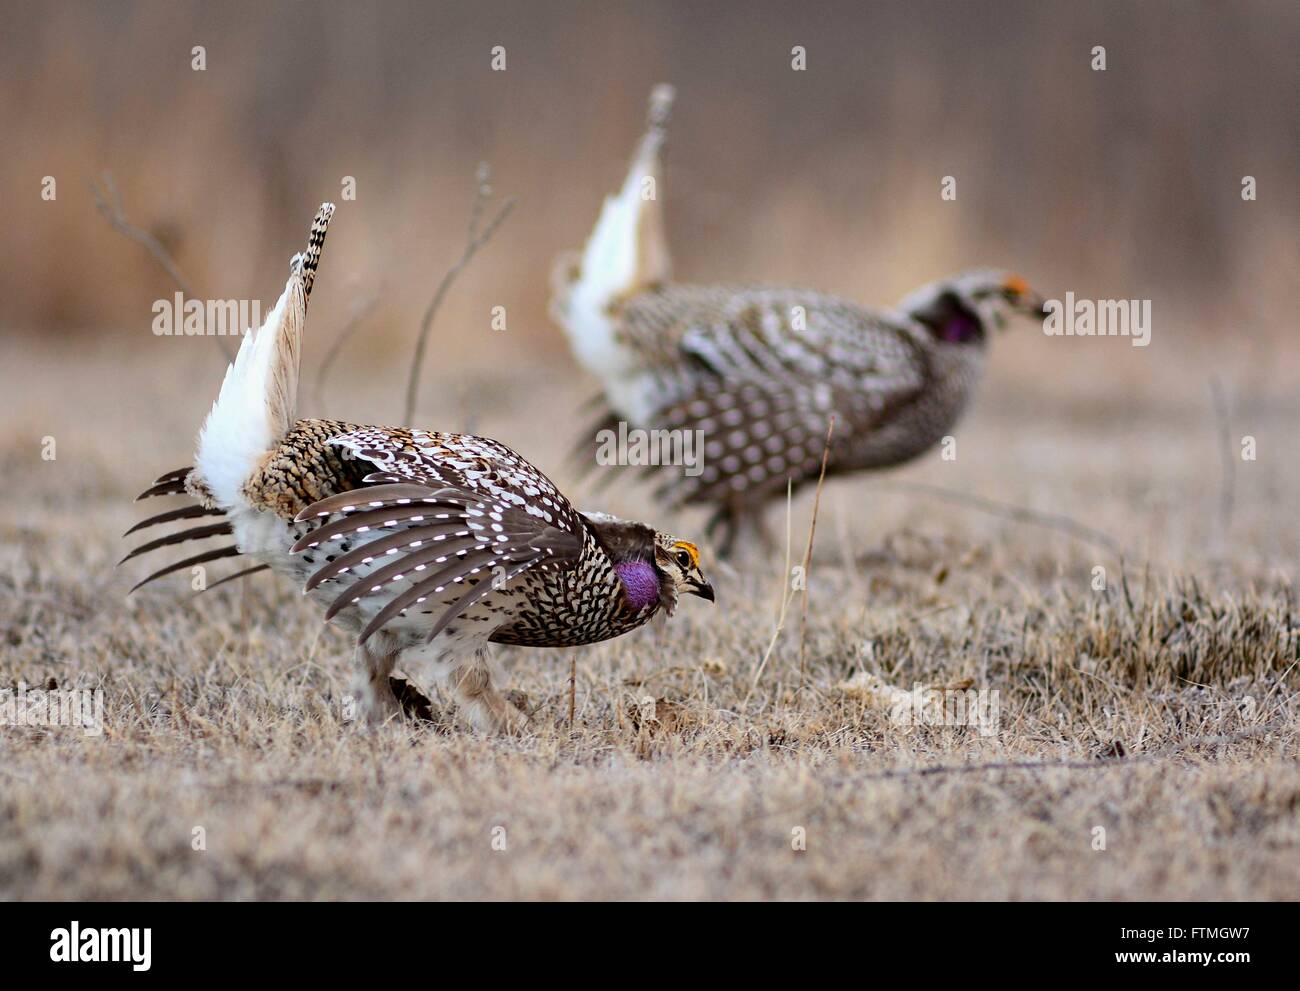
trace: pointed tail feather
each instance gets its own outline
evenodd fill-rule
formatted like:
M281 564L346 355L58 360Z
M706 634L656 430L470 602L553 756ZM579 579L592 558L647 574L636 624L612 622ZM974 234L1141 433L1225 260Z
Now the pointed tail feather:
M228 369L216 401L201 430L194 468L180 468L162 475L139 498L202 493L199 504L163 512L134 525L127 534L165 523L216 516L219 520L148 541L128 553L119 564L161 548L234 533L234 525L226 512L241 505L243 486L261 464L265 456L291 428L296 416L296 397L306 309L334 205L323 203L311 226L306 250L293 256L285 289L260 329L247 333L233 362ZM180 569L241 554L236 544L203 552L152 573L130 591ZM253 566L222 581L263 570L263 566Z
M134 585L127 593L129 595L150 582L180 570L227 557L238 556L240 552L234 544L229 546L203 552L170 565L151 574Z
M552 314L569 335L580 361L602 377L620 364L620 360L609 312L626 298L670 280L671 268L663 217L662 155L673 96L672 86L659 85L651 93L646 124L620 191L607 197L577 265L567 256L553 276Z
M667 139L667 129L674 93L672 86L660 84L652 91L648 107L646 128L639 140L622 187L618 193L606 198L600 217L585 248L581 269L581 287L599 294L606 305L620 295L626 296L653 283L667 281L671 274L663 224L662 197L662 152Z
M246 568L224 577L210 584L194 594L198 595L222 585L246 576L264 571L269 570L269 565L258 565Z
M307 251L294 256L290 267L301 273L304 286L304 298L309 299L313 287L316 272L328 227L335 208L333 204L328 202L321 205L310 229Z
M204 507L200 504L195 503L180 508L164 512L148 518L137 523L127 530L122 536L125 537L149 527L178 520L198 518L202 517L224 515L220 509Z
M226 510L242 504L242 487L259 467L265 454L286 434L295 420L299 367L307 304L334 205L323 203L311 226L307 249L293 256L290 275L282 295L260 329L247 334L234 361L229 368L217 399L200 433L195 465L199 479L211 493L216 504Z

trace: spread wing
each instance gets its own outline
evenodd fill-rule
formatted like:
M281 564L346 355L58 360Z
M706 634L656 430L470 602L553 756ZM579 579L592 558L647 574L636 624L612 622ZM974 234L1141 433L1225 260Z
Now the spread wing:
M386 598L358 637L361 642L412 607L432 598L447 604L426 635L430 640L466 610L529 569L572 568L581 556L585 531L579 516L548 478L505 446L485 438L417 431L366 428L334 439L333 443L381 469L364 476L362 488L324 498L299 514L298 521L317 519L323 523L294 544L293 553L344 540L360 544L310 575L306 591L333 580L343 587L326 612L326 618L373 595Z
M914 330L903 318L870 310L834 296L796 289L753 287L684 287L644 293L630 300L621 314L619 338L637 354L641 366L661 379L669 394L665 406L718 382L758 382L799 391L820 383L841 392L877 395L883 407L919 390L926 379L925 351Z
M784 487L786 479L814 477L820 465L829 419L835 416L837 438L861 437L884 423L899 409L923 395L931 374L926 348L905 321L832 296L800 290L766 288L672 287L633 298L624 309L621 327L626 344L638 353L661 401L652 427L702 432L704 458L699 473L675 472L659 493L679 501L723 499L728 493Z
M661 427L700 439L692 446L696 462L666 471L655 495L670 502L721 501L739 493L784 489L788 478L796 482L816 475L822 459L828 424L833 414L841 427L844 418L835 411L834 393L829 389L773 388L761 383L720 383L662 411L660 418Z

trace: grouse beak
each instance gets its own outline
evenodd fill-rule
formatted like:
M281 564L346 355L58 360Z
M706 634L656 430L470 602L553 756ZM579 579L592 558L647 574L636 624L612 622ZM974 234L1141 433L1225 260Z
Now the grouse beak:
M708 581L701 583L691 582L687 590L689 594L696 595L710 602L715 602L715 594L713 586Z
M1027 315L1040 319L1046 319L1049 315L1044 299L1031 289L1025 281L1017 276L1011 276L1003 285L1003 292L1011 306Z

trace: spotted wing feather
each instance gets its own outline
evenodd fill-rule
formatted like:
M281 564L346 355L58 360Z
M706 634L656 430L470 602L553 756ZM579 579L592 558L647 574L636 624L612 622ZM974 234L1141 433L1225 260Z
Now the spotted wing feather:
M787 479L797 482L815 473L821 461L829 419L838 415L830 389L772 389L756 383L722 382L661 412L663 429L701 432L700 462L691 473L680 467L668 469L655 495L674 504L724 500L737 493L784 489Z
M719 501L743 492L784 490L787 478L797 483L817 476L829 421L834 415L840 440L869 433L888 421L895 412L924 394L930 375L927 353L906 323L831 296L796 289L683 286L643 294L628 302L622 317L623 340L641 357L646 373L654 379L658 406L647 426L702 432L704 459L699 475L674 470L658 492L675 502Z
M334 443L381 469L366 476L359 490L319 501L299 515L299 520L340 516L302 537L293 549L300 552L330 540L373 534L360 545L317 570L306 582L309 590L330 581L349 582L327 610L328 618L370 596L391 596L360 633L361 643L411 607L463 584L464 589L433 622L427 635L431 639L471 606L531 568L571 568L581 556L584 532L582 520L546 476L503 445L484 438L428 432L367 428L336 438ZM381 561L382 565L357 576L353 572Z
M907 321L825 294L791 288L679 286L641 294L628 302L620 318L620 339L637 354L643 368L663 379L667 404L677 402L709 380L782 383L794 386L821 383L837 389L893 395L921 388L925 378L924 351Z

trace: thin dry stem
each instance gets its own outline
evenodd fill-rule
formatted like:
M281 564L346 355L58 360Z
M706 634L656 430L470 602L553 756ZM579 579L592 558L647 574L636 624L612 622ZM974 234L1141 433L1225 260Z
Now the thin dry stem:
M379 305L379 293L374 293L353 303L352 313L321 362L313 386L313 397L317 409L324 412L323 392L326 379L335 360L349 339Z
M121 196L111 173L106 171L101 178L105 189L101 192L94 179L89 180L88 184L98 210L115 230L146 248L174 282L186 298L197 298L190 283L182 274L171 255L156 237L127 220ZM213 339L228 361L233 358L233 354L220 336L212 335Z
M790 570L791 539L792 527L792 481L787 480L786 516L786 547L785 562L781 579L781 595L776 625L762 657L754 672L751 683L742 703L742 708L747 708L748 704L783 630L789 603L793 595Z
M814 502L803 566L804 576L804 586L801 607L800 632L800 686L802 687L805 677L805 661L807 609L811 590L810 571L820 501L826 473L835 422L835 418L833 414L829 420Z
M459 259L442 277L422 319L410 370L404 411L400 423L408 425L413 422L421 372L434 317L451 285L480 249L485 246L515 206L516 200L510 197L484 229L478 230L486 205L492 194L487 163L481 163L476 174L476 188L469 221L467 242Z
M568 690L569 688L569 698L568 719L570 730L574 727L576 712L576 655L571 660Z

